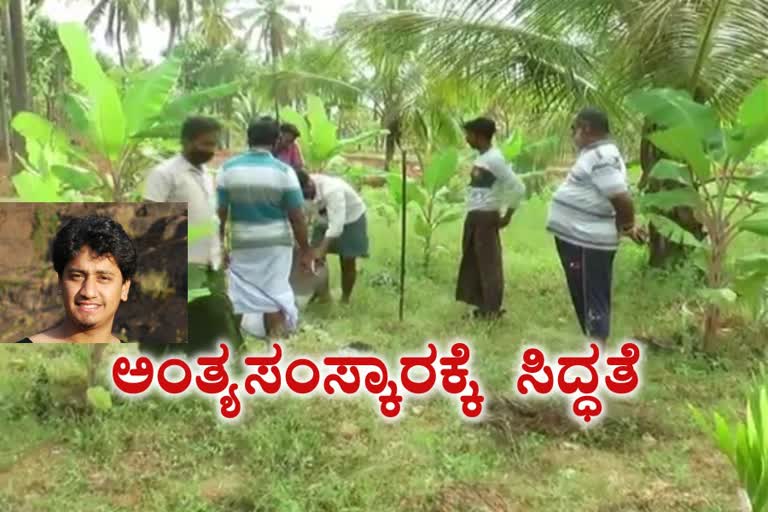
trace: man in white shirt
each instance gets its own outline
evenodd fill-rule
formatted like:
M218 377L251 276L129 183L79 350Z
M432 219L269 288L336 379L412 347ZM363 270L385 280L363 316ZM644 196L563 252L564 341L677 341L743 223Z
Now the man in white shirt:
M218 138L221 128L216 119L195 116L186 119L181 128L181 152L159 164L149 171L145 186L144 200L158 202L182 202L188 205L188 225L192 226L211 223L212 229L210 235L188 245L189 282L191 287L208 287L212 295L188 303L188 336L191 350L212 347L219 336L227 337L229 341L240 344L242 340L226 290L224 276L221 270L221 244L217 226L216 200L213 176L204 165L213 158L218 145Z
M315 260L324 261L327 253L338 254L340 258L342 289L342 303L348 303L356 280L356 259L369 257L369 240L367 232L366 206L359 194L347 182L340 178L321 174L310 174L299 170L298 175L305 199L312 202L312 211L317 213L320 220L313 231L312 244L315 248ZM329 290L323 288L315 297L321 301L329 299Z
M600 345L604 350L610 331L612 271L614 258L621 236L627 236L637 243L644 243L646 234L643 229L635 225L634 207L627 179L626 166L619 149L611 137L608 118L602 111L588 107L577 114L571 128L573 142L578 150L578 157L567 178L553 196L546 229L553 234L574 307L582 332Z
M525 194L525 186L508 165L501 151L491 144L497 128L493 120L481 117L464 124L467 143L480 154L474 162L467 194L467 214L464 227L461 262L457 282L456 299L477 307L473 315L477 318L496 318L505 312L501 309L504 287L502 249L499 231L510 223L511 217Z

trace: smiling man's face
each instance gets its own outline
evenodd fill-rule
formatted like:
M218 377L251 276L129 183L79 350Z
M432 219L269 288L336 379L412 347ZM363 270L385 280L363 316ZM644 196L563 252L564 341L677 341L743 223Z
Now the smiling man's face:
M90 329L112 323L121 301L127 301L131 280L123 280L121 272L113 257L109 255L97 256L88 246L84 246L76 256L65 267L60 278L60 287L63 301L68 315L72 322L84 329Z

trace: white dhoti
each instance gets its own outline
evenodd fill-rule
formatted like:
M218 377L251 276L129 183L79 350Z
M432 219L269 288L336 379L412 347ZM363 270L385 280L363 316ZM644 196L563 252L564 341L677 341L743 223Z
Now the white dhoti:
M275 246L266 248L232 249L229 268L229 295L235 314L243 314L242 327L251 334L258 337L266 337L264 314L281 312L285 319L286 328L290 332L296 329L298 322L298 311L293 290L290 284L290 279L293 257L293 248L288 246Z

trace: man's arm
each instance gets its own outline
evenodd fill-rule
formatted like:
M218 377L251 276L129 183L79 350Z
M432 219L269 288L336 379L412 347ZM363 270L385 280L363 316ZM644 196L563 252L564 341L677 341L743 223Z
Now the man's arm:
M226 228L226 224L228 216L228 208L224 207L224 208L219 207L217 211L219 219L219 236L222 244L224 244Z
M159 168L155 166L149 173L145 185L143 199L150 202L167 202L170 195L171 185L168 175Z
M525 186L521 179L516 175L509 164L502 158L494 158L488 165L489 171L492 172L498 181L498 196L501 203L501 209L505 212L501 220L501 228L508 225L514 212L519 206L525 193Z
M328 217L329 225L324 238L317 250L315 255L317 259L321 259L326 255L332 241L336 238L340 237L343 231L346 219L346 202L343 190L338 190L331 193L326 196L326 206Z
M296 171L304 170L304 162L302 153L300 147L299 143L294 143L294 149L295 167Z
M228 266L229 262L229 253L225 236L226 232L226 227L230 204L229 197L229 193L226 187L225 181L223 176L219 175L216 186L216 202L217 212L219 219L219 240L221 245L223 261L225 266Z
M308 232L305 214L301 207L289 208L287 214L293 230L295 238L300 250L307 251L310 249L308 241Z
M612 196L609 199L616 213L616 226L620 233L634 226L634 207L632 199L626 191Z
M299 248L301 264L306 270L311 270L313 259L311 250L308 239L308 232L306 218L303 208L304 204L304 198L296 175L293 169L289 168L285 178L286 188L283 193L282 200L282 208L286 213L293 230L294 236Z
M615 219L617 230L620 235L626 235L639 244L644 241L644 233L635 226L635 211L633 201L623 174L620 169L618 158L612 161L598 160L591 170L592 181L598 189L612 204L616 215Z

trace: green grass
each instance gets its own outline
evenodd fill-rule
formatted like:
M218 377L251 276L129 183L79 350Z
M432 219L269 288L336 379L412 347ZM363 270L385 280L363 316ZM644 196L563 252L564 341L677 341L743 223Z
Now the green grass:
M358 340L369 344L391 364L399 354L421 352L429 339L443 350L458 337L470 342L473 374L487 393L488 421L478 424L463 421L456 401L439 398L407 401L402 419L391 425L381 420L372 399L245 399L243 419L233 426L218 422L214 399L116 401L108 413L89 413L82 400L87 352L76 347L5 347L0 363L0 510L39 512L67 510L172 512L319 511L650 511L732 511L736 505L736 481L732 469L690 419L686 403L740 415L754 355L750 329L729 332L726 355L716 358L680 351L648 351L640 395L631 401L605 403L608 413L602 425L584 433L562 417L565 405L536 403L533 417L516 417L503 399L512 397L522 344L537 343L551 354L583 347L551 237L544 230L547 202L533 198L504 232L507 318L492 326L463 321L464 307L453 300L461 226L459 222L440 229L436 242L448 249L435 254L429 278L424 276L417 240L410 240L405 321L397 322L398 227L374 216L371 228L373 257L363 264L352 306L319 306L303 315L303 331L289 342L289 358L299 354L319 355ZM637 334L675 343L696 341L696 320L680 313L697 287L693 271L661 272L647 269L643 249L625 244L616 259L614 343ZM765 244L747 238L739 244L739 251L766 250ZM338 266L331 260L332 278L338 298ZM371 203L380 191L368 192Z

